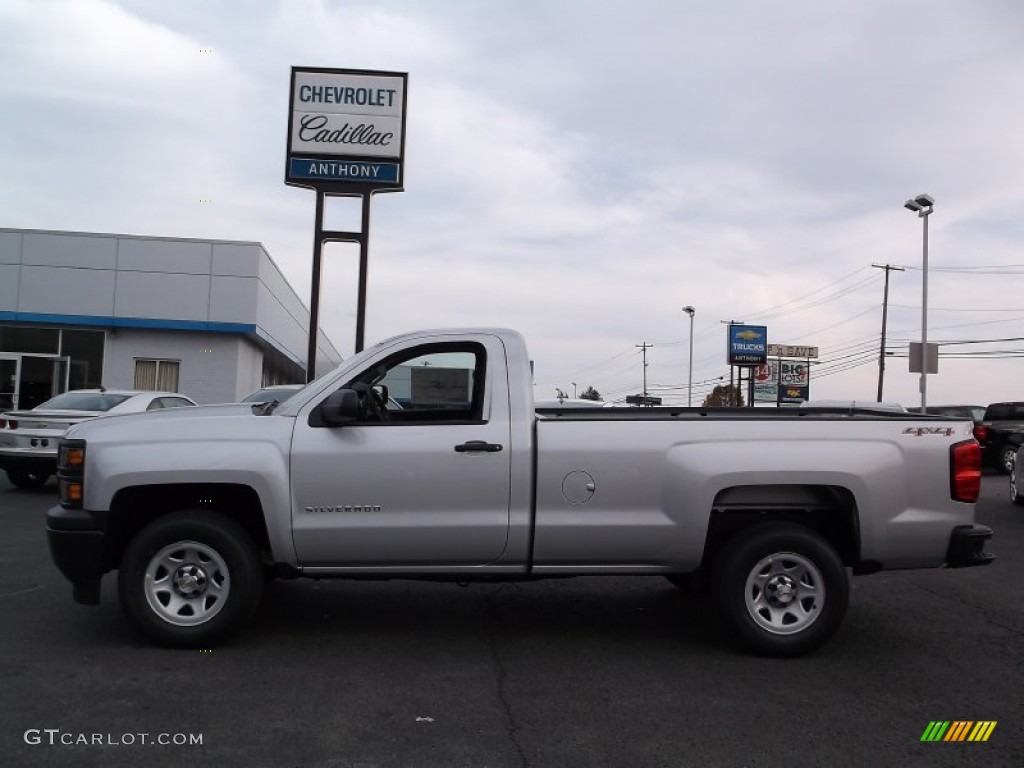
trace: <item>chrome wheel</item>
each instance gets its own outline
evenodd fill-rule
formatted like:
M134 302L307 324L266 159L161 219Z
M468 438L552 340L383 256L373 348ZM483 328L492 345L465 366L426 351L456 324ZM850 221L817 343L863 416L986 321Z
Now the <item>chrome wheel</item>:
M224 559L210 546L194 541L180 541L164 547L151 558L146 566L144 592L150 608L164 621L177 626L194 626L207 622L219 613L226 603L231 589L230 575Z
M795 553L781 552L766 556L757 563L747 576L745 593L747 610L756 624L766 631L776 635L790 635L803 631L816 621L820 614L826 598L824 579L818 568L808 559Z
M1014 471L1016 456L1016 448L1008 447L1003 450L1001 457L1001 463L1004 473L1011 473Z

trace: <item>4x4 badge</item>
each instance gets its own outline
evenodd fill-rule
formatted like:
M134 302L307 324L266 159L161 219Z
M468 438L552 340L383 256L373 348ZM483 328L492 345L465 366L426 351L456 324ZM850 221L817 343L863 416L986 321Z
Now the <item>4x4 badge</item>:
M907 427L902 434L911 434L916 436L931 435L953 436L955 432L953 428L945 427Z

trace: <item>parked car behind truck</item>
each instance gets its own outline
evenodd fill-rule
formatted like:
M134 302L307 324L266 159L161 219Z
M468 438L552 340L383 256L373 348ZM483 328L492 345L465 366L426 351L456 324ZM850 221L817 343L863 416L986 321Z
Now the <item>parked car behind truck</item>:
M513 331L488 329L410 333L369 348L275 407L211 406L86 423L72 428L60 448L60 504L47 514L51 553L82 604L98 603L102 574L117 569L120 601L127 615L160 644L209 648L244 623L260 603L266 572L285 578L394 578L497 581L585 575L706 576L724 621L749 650L770 655L798 655L819 646L836 632L848 607L848 572L985 565L993 559L983 548L993 531L974 522L974 504L980 488L980 452L967 421L852 409L535 408L526 343ZM402 397L403 409L388 410L390 397Z
M194 401L178 393L153 391L94 389L67 391L29 410L7 412L0 415L0 467L5 471L11 483L20 488L34 488L42 486L55 473L58 441L69 427L86 420L106 416L196 405Z
M1017 452L1024 442L1024 402L1002 402L990 404L986 409L982 419L975 429L975 435L981 445L983 465L993 467L1005 474L1011 473Z

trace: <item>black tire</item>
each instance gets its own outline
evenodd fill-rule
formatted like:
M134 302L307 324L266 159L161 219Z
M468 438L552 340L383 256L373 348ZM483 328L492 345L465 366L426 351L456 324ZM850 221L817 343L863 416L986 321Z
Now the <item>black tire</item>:
M1024 506L1024 494L1018 486L1018 479L1015 468L1013 468L1010 473L1009 482L1009 497L1012 503L1019 506ZM1020 478L1020 480L1024 480L1024 478Z
M247 621L260 605L264 584L264 573L257 549L249 536L237 523L217 513L189 510L161 517L143 529L132 539L123 555L118 578L121 607L140 629L160 644L176 647L209 648L220 642Z
M51 473L21 470L7 470L6 473L10 482L17 487L23 489L36 489L42 487L49 479Z
M1011 445L1002 447L1000 452L999 463L998 467L1000 472L1004 474L1009 474L1013 469L1015 463L1017 448Z
M743 646L755 653L766 656L789 657L807 653L831 638L839 628L848 606L849 584L847 573L837 553L820 535L805 527L788 523L764 523L745 530L728 542L716 559L713 576L714 598L723 619Z

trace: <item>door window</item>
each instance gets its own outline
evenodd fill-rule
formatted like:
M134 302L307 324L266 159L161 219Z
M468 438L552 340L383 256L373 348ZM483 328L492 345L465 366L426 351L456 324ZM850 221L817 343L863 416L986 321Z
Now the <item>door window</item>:
M479 423L485 421L483 403L486 355L482 345L471 343L427 345L404 351L365 371L344 386L358 392L362 400L362 421L366 423L395 424L426 423Z

